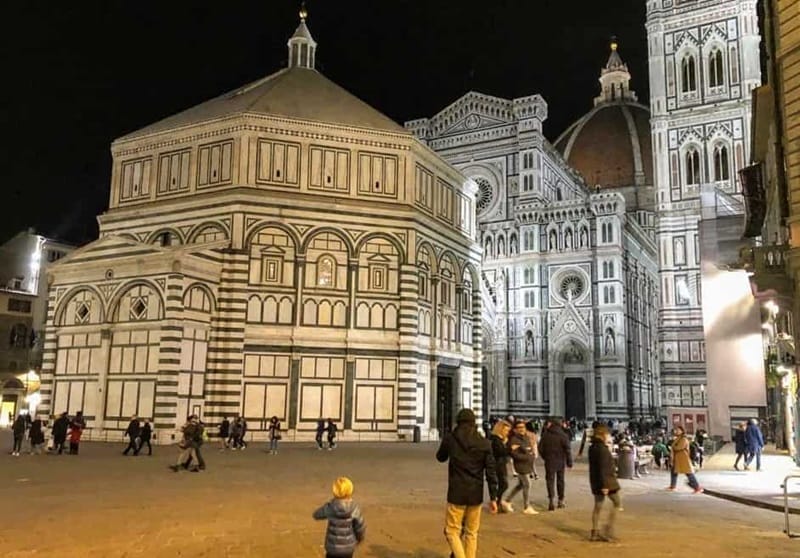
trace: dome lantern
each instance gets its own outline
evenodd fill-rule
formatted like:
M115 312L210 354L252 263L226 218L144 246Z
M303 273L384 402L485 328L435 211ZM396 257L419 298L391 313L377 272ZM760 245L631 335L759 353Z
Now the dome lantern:
M296 67L310 69L315 69L315 57L317 44L314 40L306 24L308 13L303 1L299 13L300 22L293 35L289 40L287 44L289 52L288 68L292 68Z
M616 37L611 37L610 48L611 52L605 67L601 71L599 81L601 85L601 92L599 96L594 99L595 106L605 103L623 101L638 101L637 96L630 88L630 84L631 76L627 66L622 60L618 50L618 42Z

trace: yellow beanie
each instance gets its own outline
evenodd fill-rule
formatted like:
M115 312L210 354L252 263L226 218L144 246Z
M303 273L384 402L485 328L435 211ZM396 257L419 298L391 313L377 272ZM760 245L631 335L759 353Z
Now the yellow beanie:
M346 499L351 497L353 493L354 489L352 481L346 477L338 477L334 482L332 488L333 494L335 498L340 499Z

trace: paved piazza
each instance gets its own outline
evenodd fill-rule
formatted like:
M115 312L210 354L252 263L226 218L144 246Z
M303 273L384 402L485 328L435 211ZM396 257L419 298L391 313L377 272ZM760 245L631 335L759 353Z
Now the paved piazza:
M206 446L207 472L173 474L167 467L177 454L174 447L155 447L155 456L122 457L122 444L83 444L81 456L0 456L0 499L3 519L0 525L0 556L7 558L38 556L79 557L187 556L196 557L321 557L325 524L311 520L311 511L328 497L332 479L341 474L352 477L368 523L367 540L357 556L384 558L447 558L447 548L441 532L447 468L435 461L433 444L344 444L335 452L320 452L307 444L285 445L278 456L268 456L262 443L240 452L219 452L216 447ZM585 463L579 462L568 476L567 510L530 517L523 514L483 516L479 555L483 557L581 557L611 555L618 557L796 557L800 551L800 540L791 541L781 533L783 515L704 496L664 492L665 473L656 473L646 481L623 481L625 511L619 517L620 544L588 543L591 501ZM546 502L543 480L535 482L534 501L539 509Z

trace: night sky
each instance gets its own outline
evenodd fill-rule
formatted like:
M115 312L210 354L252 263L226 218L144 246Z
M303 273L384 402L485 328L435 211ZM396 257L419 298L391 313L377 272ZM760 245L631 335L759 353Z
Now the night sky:
M4 5L5 30L0 38L0 118L5 144L0 151L0 183L4 191L0 241L31 225L44 234L82 244L97 236L95 216L107 208L111 165L110 144L115 138L277 70L286 65L286 41L297 25L298 2L291 0L216 2L182 2L175 0L84 0L77 2L16 2L13 8ZM310 0L308 26L318 43L317 68L327 76L400 123L410 119L433 115L470 89L507 98L539 93L550 104L545 132L550 141L590 108L599 88L597 77L607 58L609 36L618 36L621 54L633 74L632 89L647 103L645 3L639 0Z

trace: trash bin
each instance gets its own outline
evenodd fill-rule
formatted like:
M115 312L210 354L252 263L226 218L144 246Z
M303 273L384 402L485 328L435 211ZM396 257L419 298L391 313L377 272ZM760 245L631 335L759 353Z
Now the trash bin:
M617 474L618 478L627 479L632 479L634 475L634 451L628 446L621 446L619 450L617 458Z
M414 426L413 431L413 443L420 443L421 441L421 430L419 426Z

